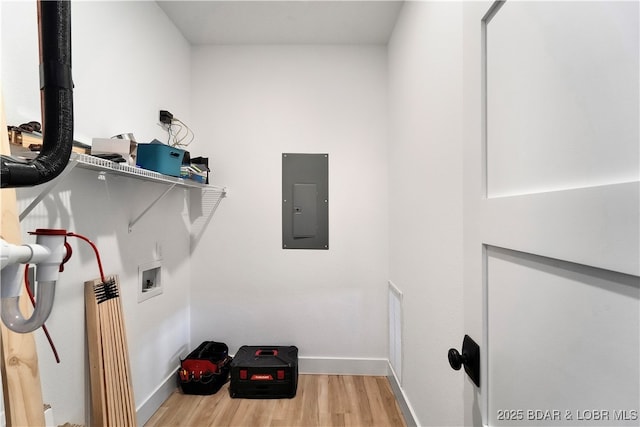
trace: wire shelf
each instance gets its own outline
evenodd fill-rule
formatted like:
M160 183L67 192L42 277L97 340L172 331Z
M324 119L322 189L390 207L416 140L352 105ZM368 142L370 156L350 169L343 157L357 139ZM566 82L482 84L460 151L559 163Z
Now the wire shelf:
M201 189L213 192L220 199L226 197L226 188L222 187L199 183L193 180L169 176L152 171L136 167L123 163L119 163L89 155L72 152L70 157L69 164L56 180L51 181L32 201L21 213L19 217L21 221L32 211L34 207L44 199L48 193L76 167L92 170L99 172L129 177L135 179L165 184L170 186L158 197L136 218L129 225L129 231L131 232L134 225L160 200L175 187L194 189Z
M175 184L180 187L195 188L207 188L224 192L225 188L206 184L202 184L190 179L179 178L166 175L153 171L129 165L125 163L119 163L89 155L76 153L72 153L69 163L74 163L78 167L116 174L149 181Z

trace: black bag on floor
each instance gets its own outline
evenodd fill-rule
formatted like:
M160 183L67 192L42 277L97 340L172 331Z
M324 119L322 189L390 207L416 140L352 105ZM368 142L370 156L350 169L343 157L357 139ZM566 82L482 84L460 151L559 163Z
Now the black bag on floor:
M231 376L229 390L231 398L291 398L296 396L298 377L298 349L294 346L242 346L235 355L231 365Z
M183 360L181 360L181 366L177 372L178 381L184 393L187 394L208 395L216 393L227 381L229 377L231 357L228 354L228 348L226 344L212 341L206 341L202 343Z

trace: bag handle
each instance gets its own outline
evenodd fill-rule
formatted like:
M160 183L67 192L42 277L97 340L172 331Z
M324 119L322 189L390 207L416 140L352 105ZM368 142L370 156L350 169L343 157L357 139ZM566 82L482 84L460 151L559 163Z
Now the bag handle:
M259 349L255 351L255 356L259 357L264 356L277 356L278 354L278 350L276 349Z

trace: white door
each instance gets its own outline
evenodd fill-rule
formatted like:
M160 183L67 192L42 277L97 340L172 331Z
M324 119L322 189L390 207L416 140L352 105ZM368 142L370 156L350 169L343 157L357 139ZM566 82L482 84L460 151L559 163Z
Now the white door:
M480 345L480 388L465 380L465 420L467 425L640 425L640 257L639 42L639 2L466 2L464 7L465 267L465 332Z

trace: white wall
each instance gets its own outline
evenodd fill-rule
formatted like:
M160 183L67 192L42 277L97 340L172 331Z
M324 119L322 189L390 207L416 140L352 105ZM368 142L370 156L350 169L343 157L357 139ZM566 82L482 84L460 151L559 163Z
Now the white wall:
M165 186L108 176L106 181L98 181L95 171L75 170L22 223L23 241L33 241L26 231L47 227L64 228L88 236L99 246L106 274L114 273L120 276L136 404L140 407L177 367L179 354L184 356L189 345L189 224L184 209L184 193L175 189L140 221L130 235L127 230L127 224L164 190ZM169 109L189 122L189 45L154 2L74 2L72 6L72 44L75 109L75 138L86 143L93 137L107 137L124 132L133 132L140 143L165 136L157 125L159 109ZM89 424L87 409L89 396L86 352L83 282L99 276L92 252L83 241L70 240L74 253L59 281L53 313L47 323L62 359L61 364L56 364L42 333L37 331L37 344L44 401L52 405L55 423ZM19 3L2 1L2 82L8 123L14 125L40 117L36 12L35 2ZM141 304L137 303L138 266L153 260L157 241L162 245L164 293ZM19 190L20 208L39 189Z
M193 48L192 77L192 118L197 140L192 149L210 157L215 181L230 186L230 195L223 202L192 256L193 277L191 313L193 342L215 339L227 342L233 354L240 345L295 344L300 348L300 357L368 358L386 359L386 297L388 230L387 201L387 141L386 50L383 46L211 46ZM286 152L329 153L329 250L283 250L281 246L281 155Z
M72 72L74 84L75 139L89 144L94 137L108 138L119 133L133 132L139 142L148 142L155 138L166 140L166 134L158 124L159 109L168 109L188 123L189 113L189 45L165 14L154 2L141 1L114 2L110 1L80 2L72 3ZM40 121L38 50L36 2L2 1L2 79L8 125L16 125L33 120Z
M403 367L402 388L421 426L460 425L464 424L462 400L464 374L451 370L447 360L447 350L452 347L460 349L463 336L462 275L462 43L462 4L443 2L407 2L404 6L388 47L389 63L389 90L392 137L389 147L390 280L404 293Z

